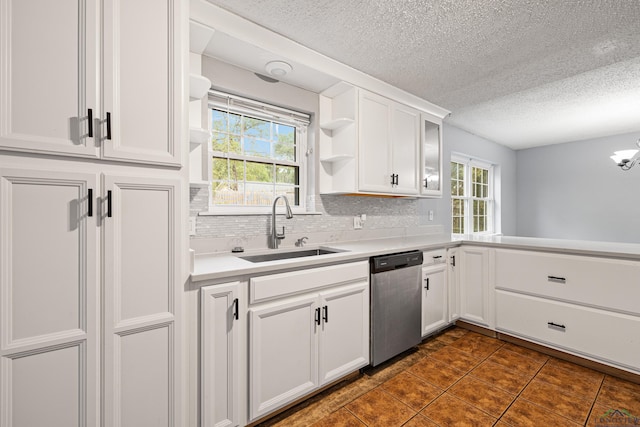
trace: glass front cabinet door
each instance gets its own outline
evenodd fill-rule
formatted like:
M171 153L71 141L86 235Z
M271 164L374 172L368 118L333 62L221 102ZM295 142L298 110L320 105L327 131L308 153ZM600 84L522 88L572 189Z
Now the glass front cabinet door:
M421 195L431 197L442 197L442 141L441 120L435 117L423 113L421 116L422 157Z

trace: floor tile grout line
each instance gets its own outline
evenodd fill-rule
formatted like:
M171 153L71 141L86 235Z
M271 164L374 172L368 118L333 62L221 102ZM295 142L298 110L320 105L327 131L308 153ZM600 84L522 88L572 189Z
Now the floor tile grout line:
M606 379L606 374L602 379L595 397L593 400L592 404L586 419L584 426L586 427L597 402L601 391L603 386Z
M439 396L423 408L420 412L423 410L443 395L459 382L466 377L475 369L503 346L503 342L498 348L489 354L483 359L480 359L478 363L474 367L468 371L461 377L455 381L446 388L444 390ZM465 403L470 405L493 418L496 418L496 424L501 417L495 417L484 410L476 406L472 403L465 400L454 394L451 396ZM437 361L437 359L432 359ZM452 369L456 370L453 367ZM433 421L430 418L428 419ZM452 347L456 349L456 347ZM465 351L459 350L463 352ZM468 354L470 353L465 353ZM442 363L444 362L439 362Z
M540 367L527 383L526 383L516 395L516 396L498 418L498 421L502 420L502 418L508 411L511 407L520 397L522 393L547 363L549 359L547 359Z

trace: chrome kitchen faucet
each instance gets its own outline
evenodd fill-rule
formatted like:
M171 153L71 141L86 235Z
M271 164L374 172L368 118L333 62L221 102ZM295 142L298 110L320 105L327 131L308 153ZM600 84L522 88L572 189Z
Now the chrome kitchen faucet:
M288 199L285 195L279 195L274 199L272 207L272 213L271 236L271 249L278 249L279 241L285 238L285 229L283 225L281 234L276 231L276 206L277 202L280 198L284 199L286 207L286 219L291 219L293 216Z

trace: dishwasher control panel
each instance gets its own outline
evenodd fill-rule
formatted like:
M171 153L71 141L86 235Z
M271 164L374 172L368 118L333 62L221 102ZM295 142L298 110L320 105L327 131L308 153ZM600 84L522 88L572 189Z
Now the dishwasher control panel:
M377 273L418 265L422 265L423 261L423 253L419 251L410 251L412 252L407 252L385 255L375 257L371 258L371 273Z

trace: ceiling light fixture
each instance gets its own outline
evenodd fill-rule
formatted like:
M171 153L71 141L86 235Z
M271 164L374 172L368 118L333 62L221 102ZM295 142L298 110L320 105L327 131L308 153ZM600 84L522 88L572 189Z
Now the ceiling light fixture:
M636 149L632 149L628 150L623 150L614 152L614 155L610 156L610 157L621 169L626 171L630 169L640 161L640 155L638 154L640 150ZM640 148L640 138L635 144Z
M282 78L292 71L292 66L284 61L270 61L265 66L265 70L271 75L278 78Z

